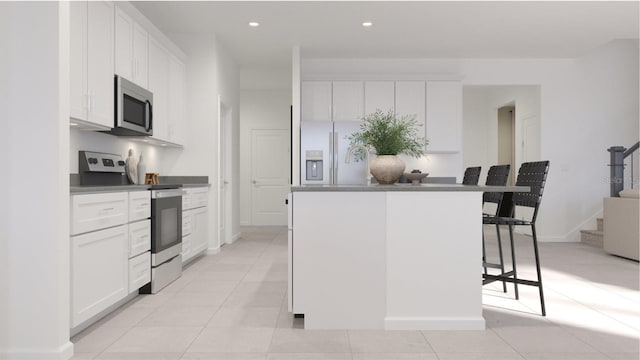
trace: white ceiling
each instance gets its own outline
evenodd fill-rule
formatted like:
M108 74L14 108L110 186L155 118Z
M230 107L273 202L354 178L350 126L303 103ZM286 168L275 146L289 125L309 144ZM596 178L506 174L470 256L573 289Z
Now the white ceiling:
M319 1L312 2L228 1L191 2L187 1L143 1L132 3L165 33L214 33L242 67L281 68L290 66L292 45L301 45L303 57L449 58L570 58L582 55L594 48L615 39L639 38L639 7L637 1L615 2L563 2L545 1L541 2L421 1ZM248 21L258 21L261 25L257 28L248 27ZM362 21L371 21L375 24L369 28L361 27Z

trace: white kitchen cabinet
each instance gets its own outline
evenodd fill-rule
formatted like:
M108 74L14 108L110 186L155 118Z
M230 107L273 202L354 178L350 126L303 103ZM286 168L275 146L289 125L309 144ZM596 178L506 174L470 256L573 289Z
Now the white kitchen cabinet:
M80 1L70 3L70 43L71 53L70 76L70 118L82 121L87 125L95 125L95 129L107 129L112 127L114 122L114 2L102 1Z
M182 231L183 236L182 243L182 259L183 263L187 262L208 248L209 238L209 220L208 205L209 187L191 187L184 189L185 193L183 196Z
M208 207L202 207L193 210L189 210L192 212L191 237L192 235L192 252L194 255L200 253L204 251L208 248Z
M168 117L167 140L173 143L180 144L184 144L185 140L186 116L186 104L187 80L186 65L174 55L170 53L169 60L169 67L168 110Z
M128 199L129 212L128 221L131 222L144 219L150 218L151 214L151 196L150 191L136 191L134 192L129 192Z
M362 81L334 81L332 84L332 121L360 121L364 114L364 85Z
M115 8L115 41L114 45L115 59L115 74L123 77L129 80L133 79L133 26L133 22L132 18L117 6Z
M426 99L425 101L425 81L397 81L395 84L395 109L396 115L402 116L407 115L415 115L416 122L421 128L421 135L425 136L426 133L425 128Z
M149 38L149 89L153 94L153 137L162 140L168 140L169 136L169 116L168 112L169 92L169 53L161 43L151 36Z
M77 236L71 237L71 325L74 327L78 325L104 310L126 296L129 292L128 275L129 264L127 255L128 249L128 227L124 225Z
M71 235L75 235L109 227L125 224L128 222L128 196L126 192L118 193L79 194L71 196Z
M394 111L395 105L395 85L393 81L366 81L364 85L365 86L364 93L364 109L365 115L373 113L377 110L381 110L384 114L390 111Z
M331 121L332 117L332 83L329 81L303 81L301 87L301 121Z
M130 16L116 5L115 10L115 73L135 83L144 88L148 87L148 32L139 24L133 20Z
M461 152L462 144L462 85L460 81L428 81L426 87L426 134L429 141L427 148L427 152Z
M128 293L132 293L136 291L144 285L150 282L151 278L151 257L148 251L133 258L129 259L128 277L129 281L128 286Z
M129 224L129 243L128 254L129 258L140 255L142 253L150 251L151 245L151 230L150 219L132 223Z

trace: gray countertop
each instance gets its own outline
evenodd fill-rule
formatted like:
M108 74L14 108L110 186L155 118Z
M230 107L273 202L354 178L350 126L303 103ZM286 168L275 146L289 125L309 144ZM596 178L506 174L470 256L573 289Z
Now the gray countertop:
M425 191L448 192L471 191L494 192L525 192L530 191L530 188L525 186L497 186L475 185L449 184L424 184L414 185L406 183L401 184L383 185L378 184L366 185L309 185L291 186L291 192L364 192L397 191Z
M102 192L111 192L134 191L138 191L149 190L152 186L148 184L143 185L118 185L96 186L90 185L82 186L84 185L70 187L70 194L79 193ZM210 184L181 184L182 188L199 187L210 187Z
M133 191L142 191L151 189L151 184L129 184L127 178L123 175L121 179L115 184L109 185L81 185L79 174L70 174L70 193L112 192ZM167 184L178 185L183 188L198 187L210 187L207 176L159 176L159 184Z

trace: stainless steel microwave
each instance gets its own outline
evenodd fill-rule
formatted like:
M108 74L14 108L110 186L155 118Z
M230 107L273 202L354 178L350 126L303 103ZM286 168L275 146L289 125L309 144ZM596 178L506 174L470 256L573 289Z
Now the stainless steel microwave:
M115 75L115 120L114 127L109 133L121 136L149 136L153 135L153 94L149 91L122 77Z

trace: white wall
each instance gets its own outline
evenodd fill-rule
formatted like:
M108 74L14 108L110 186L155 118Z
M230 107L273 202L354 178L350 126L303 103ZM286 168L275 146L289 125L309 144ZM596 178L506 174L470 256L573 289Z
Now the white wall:
M270 71L247 69L243 69L241 73L240 108L240 221L241 225L252 225L251 218L251 129L290 129L291 83L291 72L279 70Z
M227 197L227 203L231 208L231 213L226 215L231 217L231 235L233 239L237 239L240 235L240 114L240 71L235 61L227 50L219 42L217 45L217 75L218 81L217 85L218 91L225 105L230 107L232 111L231 128L227 130L227 134L231 133L231 138L226 140L231 150L231 164L227 164L228 171L227 178L228 182L227 189L229 193Z
M69 359L73 353L73 345L69 340L69 132L69 10L67 2L31 3L0 3L0 84L0 110L3 129L0 133L0 159L4 167L0 179L0 199L3 205L0 211L0 322L0 359Z
M395 73L396 77L403 76L409 78L457 77L463 79L463 85L535 86L539 89L539 104L521 105L516 104L517 110L534 113L539 106L540 159L552 161L538 221L539 238L544 241L577 241L580 228L589 227L591 221L601 210L603 197L608 195L608 161L606 149L612 145L630 146L638 140L638 40L618 40L606 45L579 59L324 59L307 59L302 63L306 78L327 74L341 74L345 76L378 78L387 76L383 72ZM492 150L496 141L493 129L477 124L474 129L488 138L483 148L483 141L476 138L472 143L479 149L471 155L465 150L463 164L477 164L482 161L495 162L498 154ZM495 102L496 98L478 96L472 101L464 100L467 107L484 111L483 101ZM470 131L464 129L465 147L469 146Z

